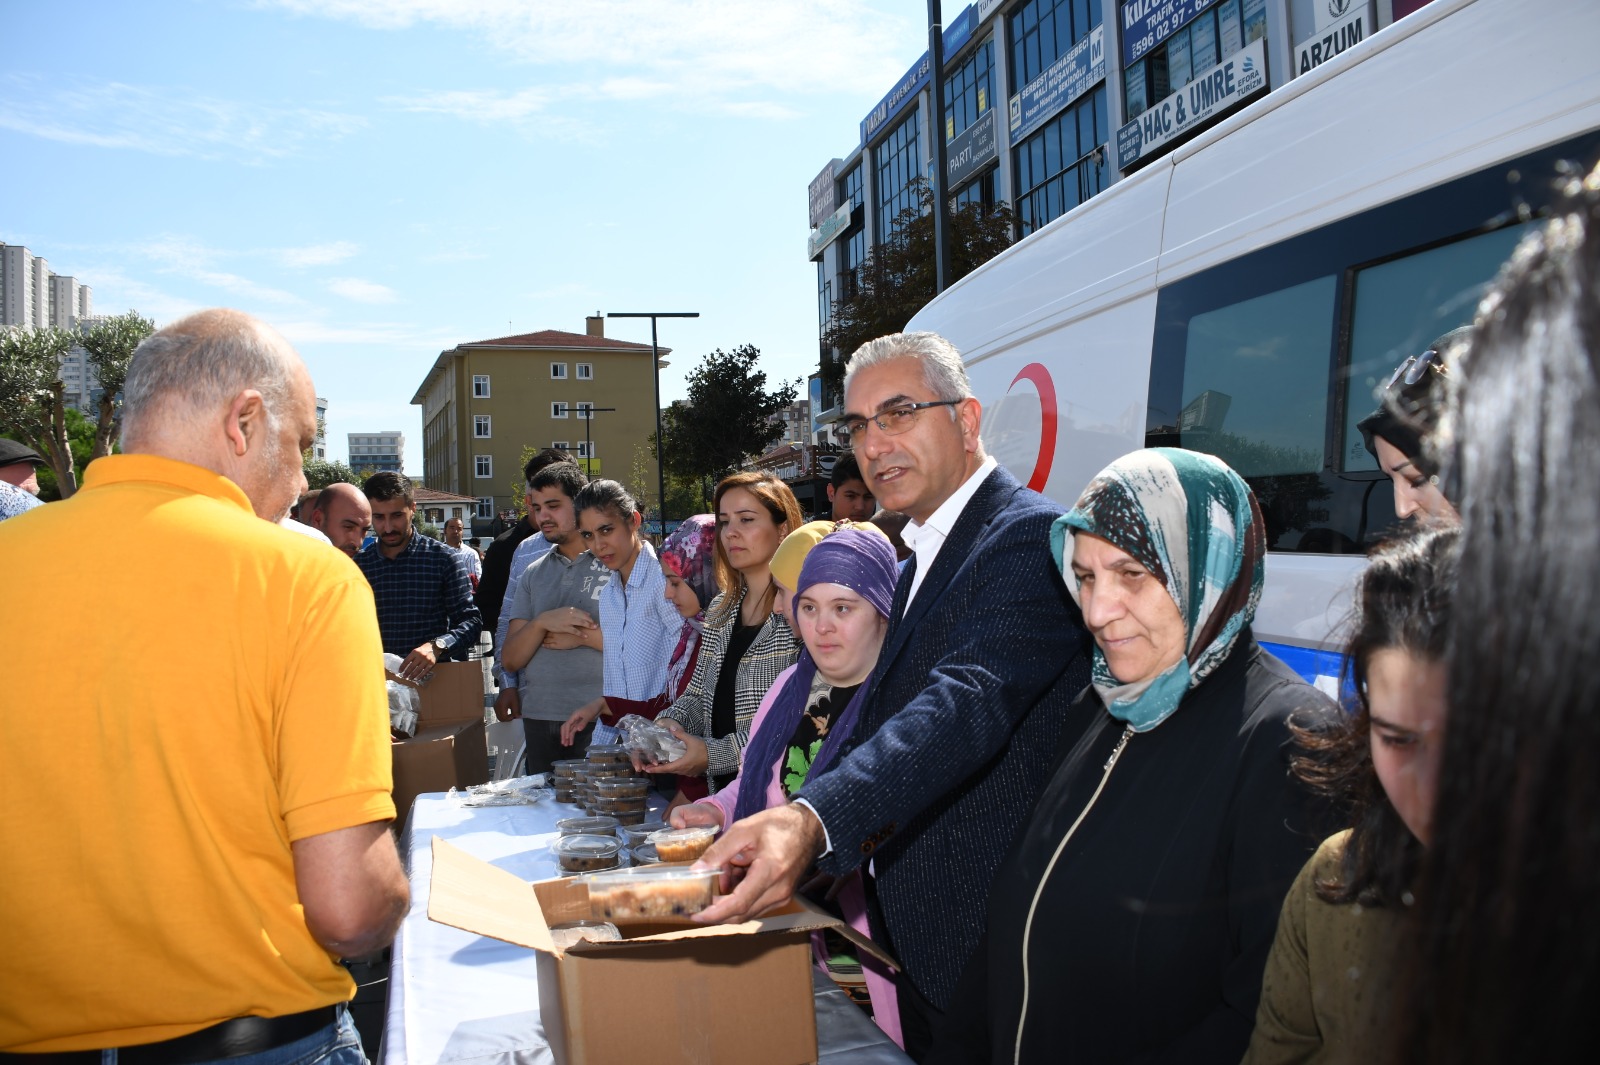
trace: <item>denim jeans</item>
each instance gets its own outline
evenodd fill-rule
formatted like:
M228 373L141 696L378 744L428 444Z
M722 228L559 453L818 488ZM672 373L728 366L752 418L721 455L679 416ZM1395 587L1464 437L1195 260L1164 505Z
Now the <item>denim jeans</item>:
M268 1051L218 1061L214 1065L369 1065L348 1009L341 1007L339 1021L299 1040ZM102 1053L102 1065L117 1065L117 1050L107 1050Z

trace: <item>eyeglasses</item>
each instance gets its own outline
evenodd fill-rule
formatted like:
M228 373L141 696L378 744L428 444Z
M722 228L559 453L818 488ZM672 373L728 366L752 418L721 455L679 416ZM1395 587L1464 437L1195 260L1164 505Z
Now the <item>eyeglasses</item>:
M957 405L965 400L953 399L905 404L887 408L871 416L850 416L836 428L835 432L841 444L847 447L864 439L869 422L886 436L897 436L909 431L917 421L919 411L931 408Z

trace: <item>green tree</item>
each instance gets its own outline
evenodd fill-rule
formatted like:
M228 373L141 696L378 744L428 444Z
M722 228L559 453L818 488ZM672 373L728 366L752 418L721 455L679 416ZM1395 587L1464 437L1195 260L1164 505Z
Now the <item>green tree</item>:
M934 295L936 277L932 189L926 180L919 178L912 181L918 204L903 209L896 219L892 238L870 251L858 271L853 289L842 293L832 304L829 323L821 336L824 344L840 353L840 358L823 358L820 372L827 395L837 397L842 393L843 361L860 345L881 336L900 331ZM970 201L949 213L952 279L959 279L1013 243L1015 214L1003 203L989 209Z
M69 447L73 457L74 472L77 479L81 484L85 468L91 460L94 442L95 424L79 411L68 406L64 411ZM39 499L47 502L61 499L59 482L52 468L45 466L38 469ZM13 439L18 438L8 433L0 433Z
M670 406L662 415L667 470L692 481L717 478L740 467L749 456L760 454L778 434L772 418L797 397L797 383L784 383L769 392L767 374L758 368L760 350L748 343L728 352L718 349L705 356L688 378L688 401Z
M347 465L337 461L321 459L303 460L303 469L308 485L308 490L319 490L332 484L341 482L360 486L362 482L360 476Z
M660 511L655 505L658 489L655 466L653 460L657 452L656 435L652 432L647 445L636 445L628 488L643 511L653 520L659 519ZM665 478L667 501L667 512L673 520L680 520L692 514L703 512L706 506L700 481L675 473L669 463Z
M48 464L62 499L71 496L77 489L76 467L70 443L63 383L60 379L60 361L79 340L71 331L48 327L31 329L0 329L0 430L38 451Z
M138 345L155 330L153 320L141 317L136 311L130 310L124 314L106 318L92 326L80 341L101 388L92 454L96 458L112 453L121 431L121 405L118 398L123 391L131 358Z

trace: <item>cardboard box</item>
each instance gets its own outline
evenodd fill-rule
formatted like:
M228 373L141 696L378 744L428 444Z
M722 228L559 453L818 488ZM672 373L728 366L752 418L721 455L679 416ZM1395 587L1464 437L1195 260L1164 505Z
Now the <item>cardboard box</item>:
M758 1060L769 1065L800 1065L818 1060L809 932L831 927L881 958L883 953L836 918L799 903L759 919L735 925L702 926L683 923L623 927L621 943L582 943L563 952L554 946L549 925L589 918L587 888L578 880L561 878L529 884L435 836L428 914L436 922L538 950L539 1015L557 1065L599 1065L636 1060L658 1065L743 1065ZM626 1005L626 1023L617 1022L621 1005Z
M427 682L417 686L420 698L418 730L413 737L392 742L394 787L393 795L397 813L396 825L403 824L413 800L420 794L483 783L489 780L484 716L484 683L481 663L473 661L437 665Z

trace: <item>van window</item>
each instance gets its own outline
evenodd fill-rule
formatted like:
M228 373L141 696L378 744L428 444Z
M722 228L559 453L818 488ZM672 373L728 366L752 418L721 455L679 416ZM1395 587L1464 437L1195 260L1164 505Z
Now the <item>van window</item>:
M1353 309L1342 451L1344 471L1377 471L1376 461L1366 448L1355 424L1374 410L1376 391L1406 357L1423 352L1434 340L1458 326L1468 324L1501 265L1534 222L1513 225L1355 271Z
M1218 455L1244 477L1318 473L1322 469L1326 434L1329 333L1336 311L1337 277L1330 275L1193 316L1189 322L1181 394L1183 405L1176 419L1178 446Z

